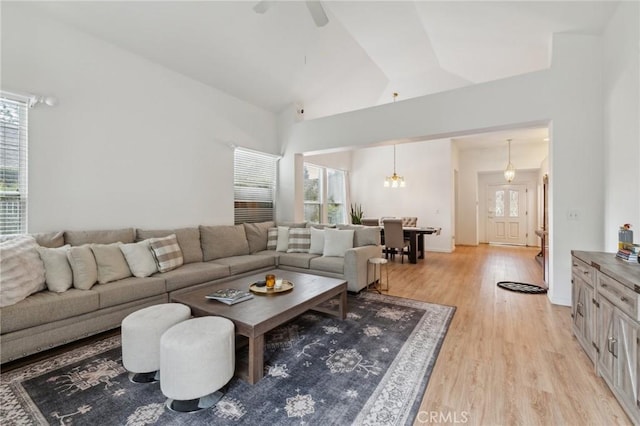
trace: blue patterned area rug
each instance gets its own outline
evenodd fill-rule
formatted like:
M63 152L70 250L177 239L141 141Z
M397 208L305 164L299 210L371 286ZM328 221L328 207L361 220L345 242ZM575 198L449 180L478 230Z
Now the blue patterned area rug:
M363 293L356 296L349 295L348 318L344 320L311 311L272 331L266 338L265 361L265 377L254 386L236 378L232 378L225 395L214 407L195 413L176 413L164 408L165 399L158 383L136 384L130 382L121 362L120 336L113 336L27 366L2 374L0 385L0 417L3 425L190 425L333 424L408 425L414 422L434 365L456 308L371 293Z

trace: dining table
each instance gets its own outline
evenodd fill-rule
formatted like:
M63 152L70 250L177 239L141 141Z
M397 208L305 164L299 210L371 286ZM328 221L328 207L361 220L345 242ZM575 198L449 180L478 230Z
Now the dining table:
M411 264L416 264L418 259L424 259L424 235L439 234L442 228L426 227L404 227L403 229L404 238L409 241L409 250L408 257ZM384 241L384 227L380 226L381 240Z

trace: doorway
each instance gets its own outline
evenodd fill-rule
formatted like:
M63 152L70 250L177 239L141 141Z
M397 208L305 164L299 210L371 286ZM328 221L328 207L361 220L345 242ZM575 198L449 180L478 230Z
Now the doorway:
M486 205L487 205L486 224L488 243L520 245L527 245L527 239L528 193L526 185L500 184L488 184L486 192L487 196Z

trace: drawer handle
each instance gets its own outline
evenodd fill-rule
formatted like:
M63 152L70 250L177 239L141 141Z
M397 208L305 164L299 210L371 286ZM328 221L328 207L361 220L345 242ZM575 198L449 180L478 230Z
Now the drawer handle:
M601 287L604 288L608 287L607 286L607 284L601 283Z
M617 358L616 348L617 340L614 338L609 336L607 345L607 349L613 356L613 357Z
M583 313L583 304L580 302L578 302L576 306L576 311L580 316L584 316Z
M622 296L620 300L623 302L626 302L624 303L628 302L629 299L627 297L623 296Z
M584 275L588 275L589 273L589 271L584 271L583 273Z

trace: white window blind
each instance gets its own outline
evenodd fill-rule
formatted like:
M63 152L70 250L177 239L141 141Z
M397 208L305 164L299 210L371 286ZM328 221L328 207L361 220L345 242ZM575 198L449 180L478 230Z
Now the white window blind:
M11 98L3 94L0 97L0 235L26 233L27 195L27 102Z
M275 193L277 173L277 163L278 157L271 155L243 149L236 148L234 155L234 215L236 224L269 221L274 220L275 202Z

